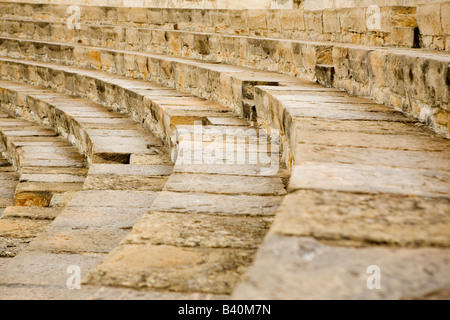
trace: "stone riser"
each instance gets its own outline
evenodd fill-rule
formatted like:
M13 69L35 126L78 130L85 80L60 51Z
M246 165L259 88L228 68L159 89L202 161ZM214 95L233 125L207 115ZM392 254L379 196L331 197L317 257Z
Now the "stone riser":
M121 83L117 76L110 75L116 81L109 81L104 78L93 77L92 72L77 69L78 75L54 65L43 64L47 67L36 67L27 63L23 66L19 60L17 64L9 64L13 69L8 68L3 70L2 74L4 78L17 81L23 79L39 86L48 87L59 90L71 90L71 94L79 95L105 105L110 108L118 109L123 113L131 115L137 122L142 123L153 132L171 148L173 147L171 140L175 128L173 124L176 120L160 106L158 100L166 100L159 95L155 98L151 92L132 88L165 89L141 80L128 79L127 82ZM193 124L197 120L204 122L206 117L201 115L201 110L197 112L190 111L192 119L187 122L181 122L181 124ZM216 104L211 104L211 110L218 109L219 111L211 111L210 116L226 117L225 109ZM218 95L222 94L221 89L213 90L208 87L208 83L203 84L208 88L199 92L199 96L209 92ZM225 82L214 86L230 86L228 93L235 84L225 78ZM208 74L216 77L215 82L223 80L218 72ZM202 105L206 102L200 99L194 100L197 105ZM81 77L88 79L89 87L81 81ZM172 78L167 81L159 81L174 86ZM182 70L183 75L190 75L189 69L185 67L186 71ZM188 83L188 89L193 88L193 83ZM238 88L237 95L242 95ZM237 83L240 89L242 84ZM190 81L195 81L193 76ZM173 94L178 94L174 89ZM239 98L234 98L237 103ZM198 112L201 116L195 116ZM155 80L165 80L159 78ZM188 91L185 87L181 88Z
M189 292L193 291L229 294L239 280L240 275L251 262L254 252L268 228L273 215L285 192L284 185L279 177L267 177L237 176L231 172L227 175L185 174L181 165L178 173L171 176L163 192L157 197L145 219L137 225L137 229L117 248L86 279L86 284L158 288L164 284L168 290ZM90 169L83 191L77 193L69 206L47 231L34 241L25 253L20 256L17 263L29 255L44 258L42 252L51 253L54 258L63 260L63 253L69 252L74 255L80 252L108 252L117 245L115 231L110 230L110 224L122 226L129 221L123 222L114 217L105 226L92 206L117 205L124 211L125 199L139 198L145 206L150 206L149 193L140 192L124 194L103 190L104 188L124 188L114 183L114 174L122 175L129 187L143 186L140 177L126 177L128 172L139 172L138 166L93 165ZM134 255L148 250L153 251L150 261L155 261L156 269L152 269L152 265L143 270L148 279L135 279L128 265L110 265L107 261L114 261L118 254L125 254L125 260L133 259ZM9 84L13 89L7 89L8 83L2 85L6 96L13 96L13 91L23 91L22 99L28 102L28 108L45 118L46 111L52 122L51 108L43 99L34 98L32 93L27 100L26 85ZM185 260L181 261L183 271L177 271L177 267L166 266L162 269L158 264L160 259L167 259L174 255L181 258L187 255L192 258L205 257L205 259ZM204 240L197 244L198 234L193 234L189 239L185 238L187 230L198 228L199 221L206 230L202 229ZM44 275L38 279L31 276L39 272L31 269L29 277L21 279L26 283L50 281ZM197 282L198 274L212 273L216 276L208 278L208 283ZM219 225L226 229L226 237L221 236L221 232L216 236L211 235L209 230L216 230ZM172 224L170 231L154 226L169 220ZM80 230L66 227L74 219L75 225L90 226ZM61 244L52 240L62 235L70 239ZM94 234L100 234L106 237L90 241ZM148 232L148 219L156 232ZM52 80L50 75L35 71L43 77ZM79 217L83 214L94 219L88 221ZM39 100L39 107L35 104L30 104L30 99ZM167 281L159 278L159 274L169 276ZM12 262L12 272L17 272L17 266ZM10 273L4 281L14 281ZM141 82L141 90L150 89ZM111 272L104 274L102 270L112 268ZM217 269L217 265L224 266L227 270ZM125 235L121 229L117 237ZM129 105L136 105L128 99ZM80 245L78 236L84 242ZM110 277L117 272L118 277ZM56 268L52 264L49 268ZM176 97L181 101L182 97Z
M140 143L141 137L147 134L151 137L151 134L132 121L117 113L112 112L100 105L95 105L89 102L54 92L47 92L38 87L25 86L17 84L2 82L0 87L3 92L2 102L7 105L10 112L36 121L50 126L73 144L77 146L81 153L85 154L90 163L129 163L133 152L143 156L150 151L146 148L137 149L133 143ZM128 137L129 150L116 150L114 146L120 138L126 138L127 134L132 135ZM155 138L150 138L148 142L149 147L152 143L155 148L163 148L162 143ZM105 119L111 121L108 129L108 122L102 123ZM99 140L98 131L104 137ZM70 108L75 106L79 108L74 110ZM36 92L26 92L34 89ZM127 132L121 131L128 128Z
M92 41L93 44L125 49L141 50L210 61L221 61L229 64L285 73L291 75L320 81L324 85L337 87L356 95L369 97L379 103L385 104L408 113L433 126L437 132L448 135L449 102L450 98L448 85L446 85L448 57L444 55L431 56L426 53L389 50L375 50L369 47L348 47L344 45L293 41L281 41L276 40L229 37L224 42L221 35L204 35L179 32L168 32L168 40L161 34L155 30L152 37L143 37L140 33L118 36L118 42L107 41L108 36L104 35L102 40ZM47 56L55 61L62 61L60 54L56 54L53 46L21 42L21 46L16 45L12 39L2 46L15 53L19 51L31 57L38 55L42 57ZM110 61L115 58L105 52L106 48L89 54L94 66L110 70L120 70L123 66L116 66ZM83 50L75 45L76 50L64 44L64 59L74 61L85 60ZM333 77L328 76L322 77L322 64L333 69ZM124 74L147 78L147 74L139 75L139 70L132 70ZM139 62L128 65L133 69L143 63L143 57ZM139 39L154 39L152 44L144 44ZM237 98L235 103L239 110L242 99ZM86 32L85 40L92 37L90 32ZM227 103L222 100L215 98L221 104ZM70 37L64 41L77 41ZM203 98L213 99L209 94ZM165 80L164 85L172 85ZM91 52L95 49L83 49ZM78 51L76 57L73 51Z
M11 126L9 122L1 125L0 136L0 141L5 151L5 155L20 174L20 182L16 188L15 197L16 206L42 207L48 207L54 205L64 205L64 194L74 192L81 189L83 185L86 164L81 156L72 152L70 144L57 137L57 134L48 128L39 126L34 123L21 120L17 120L17 124ZM41 156L38 150L47 146L51 146L61 153L57 155L46 154L42 151ZM68 173L69 164L73 164L74 172ZM62 164L55 168L53 162L58 162L59 159ZM36 152L31 151L25 149L28 148L36 148ZM33 155L37 153L37 157ZM56 194L58 197L54 198Z
M308 11L302 10L219 10L168 9L160 8L124 8L85 6L81 6L81 23L100 23L108 25L151 26L167 29L216 32L233 35L255 35L291 39L333 41L374 45L389 45L411 47L415 46L414 29L418 27L418 33L421 37L420 42L425 48L435 48L449 50L448 43L450 30L445 21L448 15L448 3L434 5L406 6L379 6L380 12L380 25L373 26L368 22L373 13L368 9L369 5L360 7ZM69 16L67 12L68 5L34 5L18 4L10 6L3 4L3 8L5 17L31 17L38 20L61 22L66 23Z

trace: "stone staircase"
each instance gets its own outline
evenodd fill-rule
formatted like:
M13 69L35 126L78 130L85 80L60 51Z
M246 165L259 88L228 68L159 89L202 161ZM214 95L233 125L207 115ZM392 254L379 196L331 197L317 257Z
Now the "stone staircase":
M449 119L448 52L374 46L362 38L351 42L343 28L340 37L328 32L329 38L313 34L314 16L304 13L311 23L304 33L299 26L286 32L298 11L260 11L154 9L82 6L82 29L67 30L67 5L37 5L2 2L0 6L0 95L1 101L0 128L5 153L18 172L7 175L13 181L7 195L15 188L16 205L32 205L26 208L10 207L4 210L0 222L23 217L40 225L32 238L19 229L14 253L0 260L0 297L87 299L374 299L445 298L450 290L450 186ZM83 274L82 290L66 289L69 266L79 267ZM370 265L382 271L382 290L369 290L366 282ZM42 189L48 178L69 180L51 181L50 185L75 184L74 189ZM405 21L413 14L412 9L386 7ZM398 29L384 35L392 42ZM321 19L331 12L320 12ZM361 29L357 34L371 35Z

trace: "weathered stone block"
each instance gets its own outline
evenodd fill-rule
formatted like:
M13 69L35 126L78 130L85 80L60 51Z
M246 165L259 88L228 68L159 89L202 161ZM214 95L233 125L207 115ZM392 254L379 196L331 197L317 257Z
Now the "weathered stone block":
M233 299L281 299L388 299L421 299L429 295L447 299L450 283L448 276L449 260L449 250L429 248L413 249L373 248L355 249L324 245L313 239L307 238L280 236L272 233L266 239L259 251L255 262L234 292ZM368 286L369 280L368 267L377 265L381 272L381 286L379 290L370 290Z
M114 250L103 263L91 273L85 281L90 284L97 284L152 289L162 289L180 292L230 293L246 269L251 264L255 250L186 248L162 245L123 245Z
M326 33L340 33L341 31L341 26L339 18L340 18L339 15L338 11L332 10L325 10L323 13L323 32Z
M441 9L440 5L434 4L426 4L422 5L418 5L417 10L417 16L419 29L421 34L426 35L442 35L441 13Z
M445 214L446 208L450 203L449 199L435 199L386 195L369 195L333 192L326 192L302 190L288 195L279 209L272 231L284 235L312 237L326 241L332 241L338 244L348 246L366 246L375 243L406 247L434 246L443 247L450 247L450 240L446 235L450 230L450 217Z
M304 16L305 22L305 29L307 30L314 31L320 34L321 33L323 32L323 25L322 12L305 12Z
M366 8L352 8L340 10L340 17L341 29L346 31L357 32L361 33L367 31L366 14Z
M448 35L450 35L450 2L445 2L441 4L441 17L443 32L443 34Z
M389 43L392 45L411 48L416 46L415 28L407 27L393 27L390 34Z

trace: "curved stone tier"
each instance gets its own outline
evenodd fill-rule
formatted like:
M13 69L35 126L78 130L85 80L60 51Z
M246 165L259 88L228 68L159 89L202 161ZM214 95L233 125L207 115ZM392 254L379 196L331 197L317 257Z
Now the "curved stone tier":
M20 173L15 203L50 206L45 208L6 207L0 222L0 239L15 239L8 259L0 259L0 297L88 299L96 298L201 299L406 299L448 298L450 287L450 149L449 134L450 114L449 53L425 48L449 49L449 1L380 2L381 30L368 30L369 0L347 8L321 6L323 2L298 1L294 10L211 10L109 7L81 5L81 28L68 21L68 5L32 4L0 2L0 102L3 110L26 121L0 114L0 136L8 156ZM66 290L69 266L81 268L83 290ZM75 183L77 190L43 189L53 177L62 186ZM27 218L18 224L17 238L6 235L12 219ZM371 291L372 271L380 271L382 287ZM32 222L36 231L28 237L26 225ZM79 148L69 146L56 131ZM0 257L9 255L0 245ZM18 178L11 173L12 186ZM51 163L53 168L40 168Z

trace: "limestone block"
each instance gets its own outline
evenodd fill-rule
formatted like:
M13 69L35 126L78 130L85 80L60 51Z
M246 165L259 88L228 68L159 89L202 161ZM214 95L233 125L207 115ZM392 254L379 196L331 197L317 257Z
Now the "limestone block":
M318 33L322 33L323 31L322 13L320 12L305 12L304 16L305 22L305 29L308 30L312 30Z
M441 15L441 9L440 5L432 4L426 4L417 6L417 16L419 29L421 34L426 35L442 35L443 31L442 32Z
M260 35L262 31L263 30L267 30L267 19L265 11L261 10L253 10L248 12L248 26L249 30L255 33L255 35L258 31Z
M287 11L283 11L280 18L281 20L281 26L282 30L287 30L291 31L296 30L302 31L305 30L305 27L303 11L297 10L291 10Z
M393 27L417 27L417 25L416 8L412 7L393 7L391 10L391 22Z
M397 46L406 47L411 48L415 46L415 29L410 27L393 27L390 35L389 44Z
M366 13L365 8L350 8L348 9L344 9L340 11L340 17L341 29L347 31L359 32L363 32L367 31Z
M310 238L283 236L271 233L266 239L259 251L255 262L243 280L234 292L232 299L281 299L356 299L422 299L428 296L447 299L450 285L448 275L448 265L449 253L446 249L425 248L419 249L367 248L359 249L328 246ZM371 276L367 268L374 265L379 266L381 274L381 286L379 290L369 290L368 284Z
M441 4L441 17L443 32L446 35L450 35L450 2L446 2Z
M323 13L323 32L326 33L339 33L341 32L341 28L339 19L339 15L337 11L333 10L325 10Z

